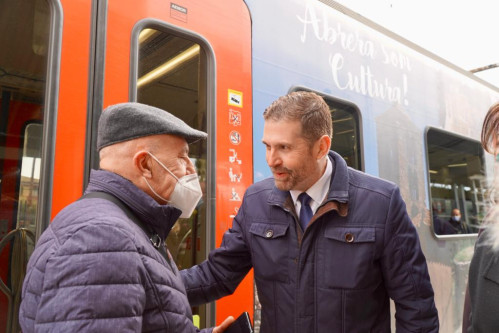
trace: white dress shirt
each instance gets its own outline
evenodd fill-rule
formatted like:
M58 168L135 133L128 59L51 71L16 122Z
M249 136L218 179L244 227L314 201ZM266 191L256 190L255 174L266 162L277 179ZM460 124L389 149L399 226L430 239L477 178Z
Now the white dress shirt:
M324 173L318 181L309 188L306 192L311 198L309 204L313 213L315 213L326 197L328 193L333 169L333 166L327 154L326 157L326 168ZM298 197L302 192L298 190L290 190L290 192L295 208L297 215L300 216L301 203L298 199Z

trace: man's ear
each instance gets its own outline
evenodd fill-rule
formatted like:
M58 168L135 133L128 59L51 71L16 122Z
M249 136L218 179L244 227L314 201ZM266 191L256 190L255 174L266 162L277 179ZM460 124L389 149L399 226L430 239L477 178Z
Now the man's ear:
M331 143L331 138L327 135L323 135L319 140L319 147L317 157L318 160L322 158L327 155L330 149Z
M139 174L144 177L148 178L152 178L152 160L149 154L145 151L139 151L134 155L133 160L133 164Z

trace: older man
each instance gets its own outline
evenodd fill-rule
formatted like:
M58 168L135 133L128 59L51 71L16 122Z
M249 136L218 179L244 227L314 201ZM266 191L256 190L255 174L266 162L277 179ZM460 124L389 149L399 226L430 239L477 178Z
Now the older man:
M365 174L349 168L341 157L330 149L332 125L329 107L319 95L307 92L295 92L275 100L264 113L263 143L266 148L266 159L274 177L255 184L247 190L231 230L225 233L221 247L210 253L209 259L198 266L181 271L190 299L194 303L203 303L231 293L249 270L253 268L262 314L261 333L390 332L390 297L395 302L397 332L438 332L438 317L425 259L420 247L418 235L406 211L405 205L395 184Z
M196 332L192 319L191 311L178 270L165 248L164 242L172 226L180 216L188 218L202 195L196 171L189 157L189 143L206 138L206 133L193 129L179 119L161 109L137 103L125 103L107 107L99 121L97 145L100 155L100 170L92 170L86 193L82 199L71 204L61 211L40 238L30 259L23 288L19 322L24 333L33 332ZM223 324L215 328L212 332L222 332L234 318L229 317Z

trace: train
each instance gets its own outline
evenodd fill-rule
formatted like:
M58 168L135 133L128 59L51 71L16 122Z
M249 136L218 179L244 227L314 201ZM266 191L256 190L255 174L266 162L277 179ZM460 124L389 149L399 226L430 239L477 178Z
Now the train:
M265 161L265 149L261 141L263 130L263 111L273 100L292 91L307 90L321 95L330 107L333 124L332 149L342 155L350 167L398 183L427 260L442 332L457 332L460 328L468 270L478 230L490 205L494 157L484 153L479 141L483 118L489 107L499 100L499 89L332 0L30 0L14 1L0 0L0 184L0 332L18 332L17 315L26 262L38 238L61 209L82 196L91 169L99 166L96 138L98 118L104 108L115 103L135 101L156 106L174 114L193 127L209 133L207 141L194 143L190 148L204 191L202 201L191 218L178 220L168 237L167 245L179 268L186 268L204 260L211 249L220 245L223 234L231 225L247 186L272 175ZM221 322L226 316L248 311L258 331L259 305L251 271L234 294L212 303L193 308L194 322L200 327L209 327ZM436 222L449 220L452 209L460 209L468 233L442 233Z

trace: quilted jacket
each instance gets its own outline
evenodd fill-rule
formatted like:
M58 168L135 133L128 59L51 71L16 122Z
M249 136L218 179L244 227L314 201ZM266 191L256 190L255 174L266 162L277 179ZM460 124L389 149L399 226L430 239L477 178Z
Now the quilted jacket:
M40 238L30 259L23 287L19 319L23 333L38 332L192 332L199 331L193 326L191 311L183 284L174 262L169 263L153 245L144 231L125 214L123 210L109 200L98 198L86 198L72 203L60 212ZM127 180L116 174L101 170L92 170L87 192L99 191L109 193L121 200L142 223L151 227L164 239L181 213L179 209L166 205L159 205L144 192Z

